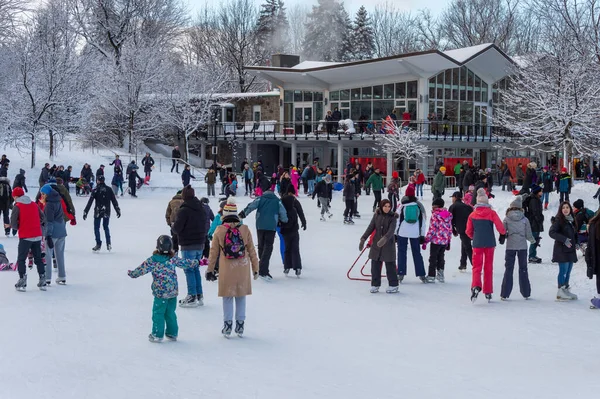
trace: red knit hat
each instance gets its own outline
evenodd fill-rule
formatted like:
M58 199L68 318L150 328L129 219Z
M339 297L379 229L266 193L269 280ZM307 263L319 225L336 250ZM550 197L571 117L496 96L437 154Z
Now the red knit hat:
M392 178L396 179L400 176L399 175L397 171L393 171L392 176Z
M405 192L405 196L412 197L416 196L415 195L415 189L414 185L410 184L412 185L408 185Z
M567 173L567 169L568 168L564 167L561 169L561 173Z
M25 195L23 188L19 187L15 187L12 192L13 199L14 198L20 197Z

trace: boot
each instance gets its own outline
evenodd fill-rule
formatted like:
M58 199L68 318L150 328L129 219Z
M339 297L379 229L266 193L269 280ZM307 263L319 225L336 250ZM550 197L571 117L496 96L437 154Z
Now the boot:
M547 210L548 209L548 205L550 204L546 203L544 205L544 210Z
M92 249L92 251L96 252L100 250L101 249L101 245L103 244L99 243L97 244Z
M444 270L440 270L442 269L438 270L437 271L436 278L440 283L444 283L445 281L444 274Z
M39 281L37 285L40 290L42 291L46 291L46 287L47 287L46 281L45 274L40 274L39 277Z
M578 296L570 291L570 285L569 287L568 285L564 287L564 290L570 298L572 300L577 300L578 298Z
M19 291L23 292L26 290L27 282L27 275L24 275L21 279L20 277L18 281L15 285L16 290Z
M563 286L558 289L558 290L556 298L559 301L566 301L571 300L571 298L565 290L565 287Z
M222 333L225 338L229 338L231 335L233 324L233 322L231 321L224 321L224 326L222 330Z
M240 338L243 336L244 330L244 321L236 320L235 332Z

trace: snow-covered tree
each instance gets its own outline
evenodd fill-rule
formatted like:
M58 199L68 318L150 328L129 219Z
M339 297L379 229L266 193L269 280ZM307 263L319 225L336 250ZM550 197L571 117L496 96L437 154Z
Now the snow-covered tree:
M296 4L288 10L289 30L290 43L289 52L292 54L303 54L303 43L306 33L306 24L308 20L308 16L310 9L306 4Z
M405 160L422 158L427 157L429 153L429 149L420 139L420 134L411 128L406 130L394 125L394 128L389 130L387 134L376 135L376 139L379 145L379 148L384 152L389 152L393 154L395 159L398 160L402 159Z
M0 0L0 45L6 45L15 38L15 28L21 25L23 14L27 10L29 1L25 0Z
M376 6L372 15L373 37L375 49L373 54L377 57L385 57L420 50L420 46L417 19L408 12L400 9L393 3L387 2Z
M355 60L363 60L372 58L375 50L374 34L372 22L365 7L361 6L357 13L352 27L351 36L351 43L353 58Z
M285 6L283 0L267 0L261 6L256 29L259 42L266 54L285 53L288 49L290 44L289 33L289 23L287 18Z
M351 22L348 14L343 4L335 0L318 0L318 5L312 7L312 11L308 16L308 21L306 25L306 35L303 42L304 56L305 59L324 61L347 61L351 59L353 50L351 44Z

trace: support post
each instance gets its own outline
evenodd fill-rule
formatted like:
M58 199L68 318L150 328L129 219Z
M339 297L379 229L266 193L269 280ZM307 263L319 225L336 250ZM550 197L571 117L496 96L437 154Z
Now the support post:
M291 159L290 163L298 167L298 165L296 165L297 159L297 144L295 141L291 143Z
M200 157L200 161L201 165L200 166L201 168L205 168L206 166L206 144L205 142L201 142L201 147L200 152L201 150ZM187 160L188 164L190 162L189 159Z
M252 143L247 141L245 144L245 158L249 161L247 162L252 162Z
M343 157L344 152L343 151L343 145L342 141L338 141L337 146L337 174L338 172L337 180L338 182L343 183L343 176L344 172Z
M387 152L387 160L386 167L387 171L386 176L386 184L389 184L390 180L391 182L393 167L393 153L391 152Z

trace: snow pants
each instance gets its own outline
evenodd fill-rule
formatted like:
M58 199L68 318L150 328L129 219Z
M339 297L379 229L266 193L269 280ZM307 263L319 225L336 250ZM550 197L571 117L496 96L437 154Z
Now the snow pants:
M444 256L445 258L446 245L440 245L432 243L431 242L430 247L429 267L428 274L429 277L435 277L437 270L444 270L445 262Z
M66 278L65 263L65 243L66 237L59 238L53 238L54 247L52 248L47 247L46 251L48 259L46 263L45 270L45 276L47 281L52 280L52 274L53 264L52 260L53 254L56 258L58 271L58 278L62 279Z
M284 269L291 269L295 270L302 269L302 265L301 260L299 244L299 233L297 229L292 231L286 231L283 235L285 245L284 256Z
M258 246L259 268L259 274L262 276L269 274L269 266L271 255L272 255L274 242L276 231L270 230L265 230L257 229L258 241Z
M371 282L371 286L376 287L381 287L381 272L382 266L384 262L376 260L371 260L371 276L372 274ZM389 287L394 287L398 286L398 277L395 262L385 262L386 270L386 274L388 281Z
M397 237L398 275L406 275L407 271L407 256L408 242L410 241L411 250L414 264L415 264L415 272L417 277L421 277L425 276L425 271L424 264L420 249L419 238L409 238L398 236Z
M461 268L466 268L467 264L467 259L473 266L473 253L472 242L470 238L464 233L460 234L461 246L461 256L459 264Z
M25 261L27 257L30 250L31 250L38 273L41 275L45 273L45 269L41 253L41 241L31 241L20 239L18 244L17 265L20 278L24 277L26 274L26 266Z
M527 254L527 250L523 249L524 250L506 250L505 257L505 271L501 289L501 297L505 298L509 298L513 287L513 278L515 262L515 258L518 258L519 269L519 281L520 293L524 298L528 298L531 294L531 288L528 274L527 261L528 263Z
M165 334L165 323L166 325L166 334L170 336L177 337L178 333L178 326L176 313L175 313L177 305L177 298L159 298L155 297L153 302L152 319L153 323L152 330L153 335L159 338L163 338Z
M472 284L470 288L478 287L482 288L482 271L483 273L483 294L493 294L493 263L495 246L489 248L473 248Z

